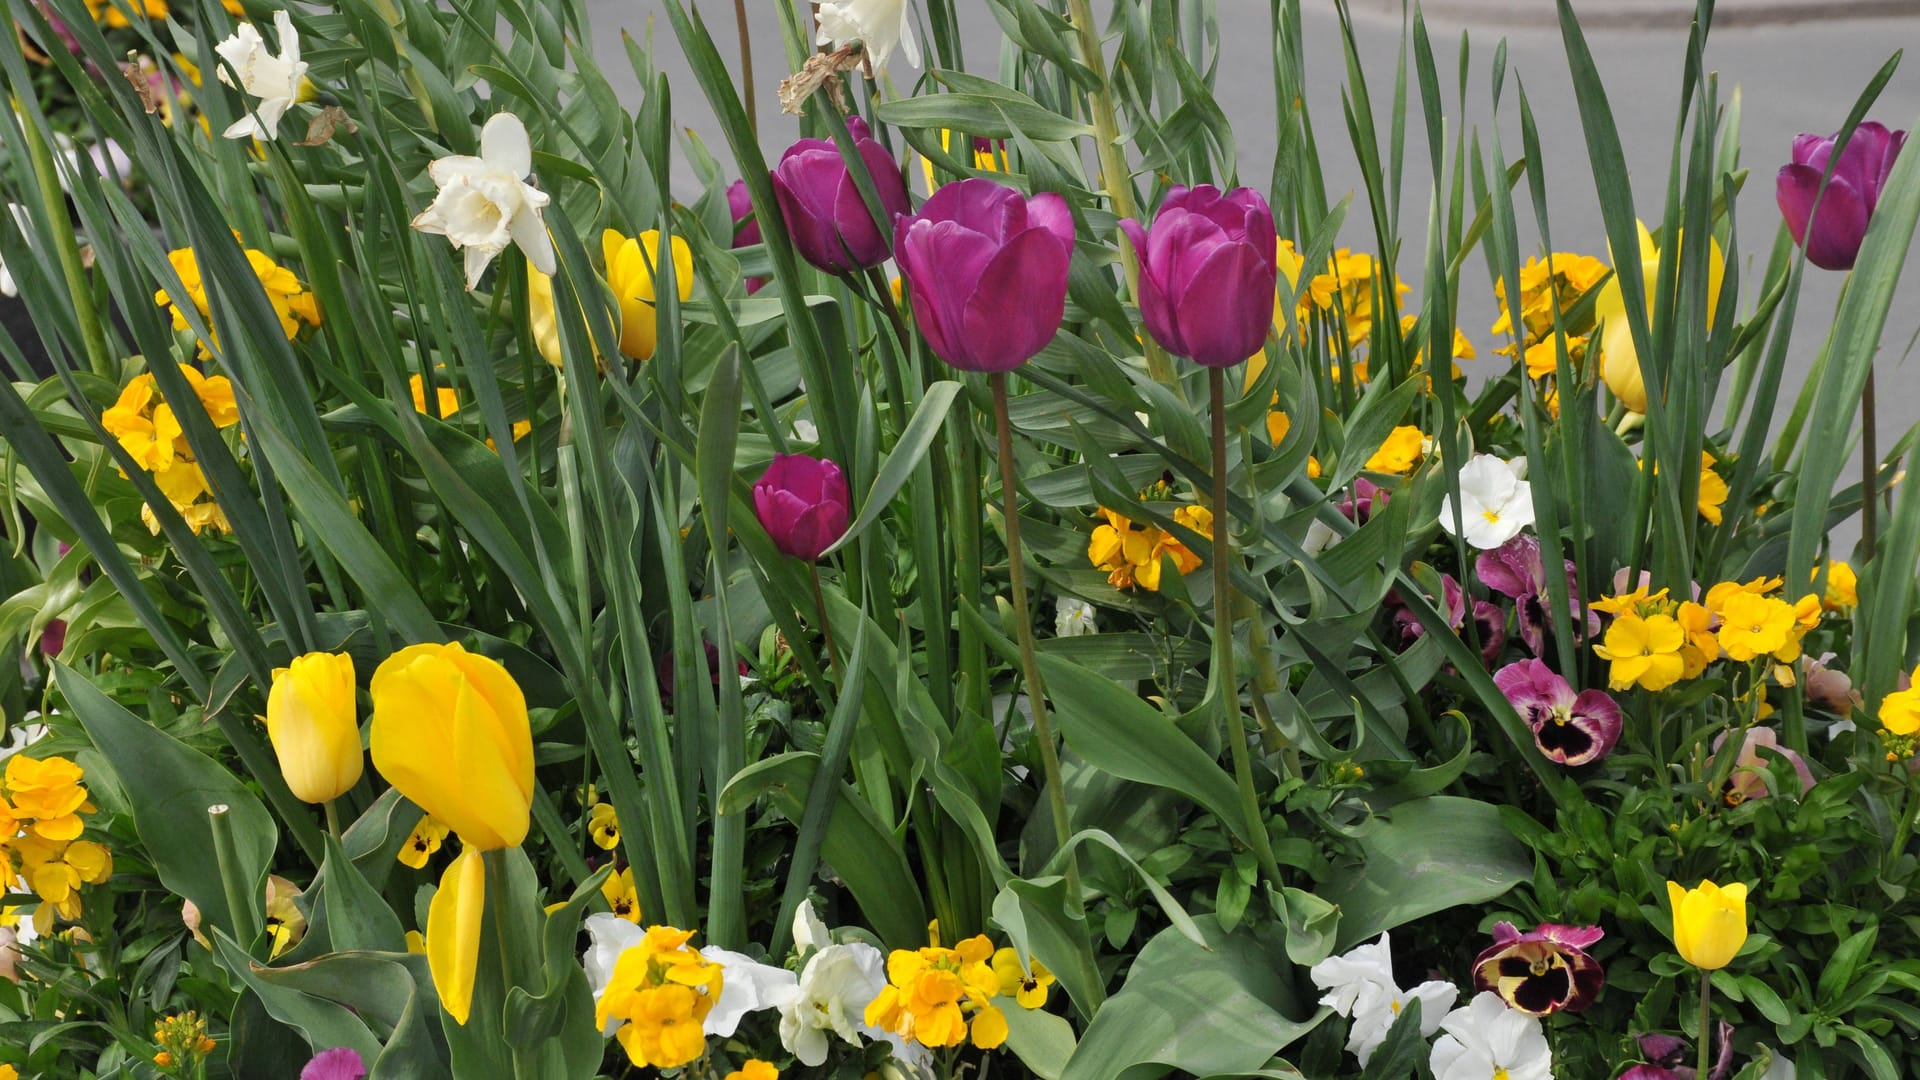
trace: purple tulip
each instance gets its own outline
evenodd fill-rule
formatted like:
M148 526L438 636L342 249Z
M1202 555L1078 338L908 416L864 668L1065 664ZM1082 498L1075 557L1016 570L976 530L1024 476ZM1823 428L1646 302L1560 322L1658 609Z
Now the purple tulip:
M1792 162L1779 170L1776 183L1777 202L1793 236L1814 265L1831 271L1852 269L1879 198L1906 137L1904 130L1891 132L1881 124L1869 121L1858 125L1835 166L1819 206L1818 219L1812 222L1815 198L1838 137L1802 134L1793 141Z
M1005 373L1028 361L1054 338L1063 317L1075 228L1067 204L1058 194L1042 193L1031 198L982 177L942 185L916 215L896 222L896 254L918 325L935 354L958 370Z
M1536 656L1544 655L1544 637L1550 621L1544 563L1538 539L1530 534L1520 534L1497 548L1478 555L1474 567L1476 576L1489 588L1515 600L1520 636ZM1570 622L1576 634L1580 634L1582 623L1575 563L1565 559ZM1589 610L1584 623L1584 637L1598 633L1601 625L1599 615Z
M735 249L756 245L763 241L757 220L754 216L750 196L743 180L735 180L726 191L730 214L736 230L729 248ZM750 277L745 280L745 291L750 295L766 285L766 278Z
M56 618L49 621L43 629L39 644L40 651L44 656L55 657L63 650L69 625L62 619Z
M1390 500L1391 491L1380 487L1364 477L1355 477L1353 495L1338 504L1339 512L1357 525L1366 525L1375 507L1384 508Z
M313 1057L301 1072L299 1080L361 1080L368 1074L364 1062L360 1055L352 1048L340 1047L322 1051Z
M778 548L787 555L813 562L846 532L850 518L850 498L843 473L833 462L802 455L776 455L765 473L752 489L757 517Z
M1277 277L1277 236L1271 211L1265 200L1251 189L1239 188L1224 194L1210 184L1192 188L1174 187L1160 206L1149 233L1135 220L1119 223L1140 258L1139 306L1149 334L1170 352L1208 366L1225 367L1239 364L1261 349L1270 330Z
M803 138L788 148L771 174L776 197L796 249L809 263L829 273L846 273L879 265L889 257L889 239L870 212L837 146L831 141ZM858 117L850 117L846 122L856 148L870 174L884 212L885 221L911 211L904 176L885 148L873 140L866 123Z
M1472 968L1476 990L1496 992L1511 1008L1539 1017L1561 1010L1580 1011L1589 1006L1605 982L1602 966L1585 951L1605 936L1601 928L1542 924L1524 935L1512 923L1500 922L1493 929L1494 944L1479 954Z
M1509 664L1494 674L1494 681L1532 731L1541 754L1561 765L1580 766L1600 759L1609 753L1621 736L1623 721L1618 705L1606 691L1591 689L1575 694L1569 683L1536 658Z

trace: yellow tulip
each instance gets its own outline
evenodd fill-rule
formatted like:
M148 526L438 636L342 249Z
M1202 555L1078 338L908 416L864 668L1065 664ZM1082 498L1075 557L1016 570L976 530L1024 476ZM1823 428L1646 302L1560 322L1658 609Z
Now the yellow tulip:
M534 782L533 751L524 695L509 673L497 662L453 644L415 644L383 660L370 681L373 704L371 747L375 767L397 790L458 834L469 848L490 850L519 845L527 833Z
M444 1010L463 1026L470 1016L473 987L476 978L485 892L485 869L481 851L469 845L448 867L429 906L426 946L431 977Z
M1667 882L1673 917L1673 937L1676 949L1685 961L1704 970L1715 970L1725 967L1735 956L1745 941L1748 933L1746 911L1747 885L1737 882L1721 888L1704 879L1697 888L1689 890L1672 881Z
M626 237L610 228L604 232L602 240L607 279L620 303L622 320L620 350L629 358L645 361L653 356L657 343L655 273L658 263L660 234L658 230L650 230L635 238ZM683 301L690 299L694 275L691 250L685 240L676 235L672 239L673 275L679 299Z
M288 786L296 797L311 803L326 803L347 791L361 778L364 762L357 717L353 660L349 655L314 652L295 658L287 668L275 669L268 698L266 722L268 733Z
M1601 373L1610 390L1629 410L1640 413L1646 412L1647 398L1640 360L1631 333L1623 297L1617 276L1606 282L1595 302L1594 316L1603 322ZM1718 243L1711 238L1707 282L1707 319L1710 325L1717 308L1724 272L1724 261ZM1650 294L1658 275L1660 250L1644 223L1637 222L1644 283Z

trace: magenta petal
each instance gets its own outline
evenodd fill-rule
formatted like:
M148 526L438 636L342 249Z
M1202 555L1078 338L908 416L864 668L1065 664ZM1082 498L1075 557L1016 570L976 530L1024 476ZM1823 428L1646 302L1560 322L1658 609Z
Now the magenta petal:
M340 1047L322 1051L314 1056L301 1071L299 1080L361 1080L368 1074L364 1062L358 1052L351 1048Z
M1058 194L1049 192L1037 194L1027 201L1027 227L1046 229L1070 247L1074 242L1075 228L1070 208L1064 199Z
M1226 367L1241 363L1263 347L1271 322L1271 300L1276 283L1269 261L1249 243L1237 242L1220 245L1190 278L1178 303L1178 325L1188 358L1207 366Z
M965 305L963 324L971 363L960 363L956 358L942 357L957 367L978 371L1010 371L1024 363L1052 341L1063 319L1070 250L1049 230L1032 227L1017 235L993 257Z
M1583 927L1560 924L1543 923L1537 927L1535 932L1547 940L1560 944L1584 950L1590 948L1605 937L1604 930L1598 926L1587 926Z
M1820 201L1817 220L1811 220L1820 180L1820 171L1811 165L1792 164L1782 167L1776 179L1776 196L1783 215L1796 241L1804 247L1809 261L1824 269L1843 270L1852 268L1868 224L1869 211L1858 190L1835 174Z

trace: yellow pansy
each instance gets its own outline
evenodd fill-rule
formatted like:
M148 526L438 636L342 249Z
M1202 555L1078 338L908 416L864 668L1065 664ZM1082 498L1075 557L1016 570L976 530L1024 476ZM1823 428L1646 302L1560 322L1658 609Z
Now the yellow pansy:
M1686 667L1681 651L1687 642L1686 632L1672 616L1662 614L1645 617L1629 612L1618 615L1608 628L1603 644L1592 647L1597 655L1612 662L1608 680L1612 689L1621 690L1636 685L1651 691L1661 691L1680 679Z
M613 850L620 845L620 831L616 810L610 803L600 802L593 805L589 813L589 834L593 842L603 850Z
M603 896L614 915L636 925L641 921L642 913L633 878L632 868L628 867L609 875L602 883L601 889Z
M992 967L1000 981L1000 995L1013 997L1021 1007L1029 1009L1039 1008L1045 1005L1049 988L1055 981L1053 974L1036 958L1030 958L1023 968L1018 951L1012 948L1003 948L996 951L992 959Z
M440 849L450 832L448 827L430 815L424 813L416 823L407 840L402 846L397 857L399 862L414 869L424 868L430 857Z

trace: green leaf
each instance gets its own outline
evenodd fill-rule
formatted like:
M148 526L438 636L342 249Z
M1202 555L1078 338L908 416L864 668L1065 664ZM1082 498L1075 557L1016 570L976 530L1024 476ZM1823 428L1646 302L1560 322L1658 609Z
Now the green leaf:
M844 535L822 554L830 554L844 547L862 534L887 511L889 505L923 460L961 387L958 382L943 381L932 384L922 397L921 403L878 471L873 482L862 500L860 512Z
M1331 1012L1306 1010L1308 1019L1293 1019L1304 1010L1292 992L1293 968L1279 948L1245 929L1229 935L1209 916L1196 921L1208 945L1200 947L1169 927L1143 946L1129 973L1126 985L1110 998L1088 1026L1062 1074L1062 1080L1152 1080L1175 1071L1200 1075L1246 1075L1264 1066L1278 1051L1302 1037Z
M1036 957L1049 968L1083 1017L1093 1017L1106 999L1104 982L1093 956L1090 937L1084 916L1072 913L1064 878L1051 877L1042 879L1011 879L1001 888L993 904L993 921L1007 934L1009 943L1023 958Z
M406 948L405 931L389 905L366 879L345 852L341 840L328 836L326 859L310 893L317 890L320 902L324 905L331 947L335 951L358 950L404 952Z
M1508 832L1496 807L1480 801L1437 795L1395 806L1389 820L1366 832L1359 842L1364 857L1360 866L1340 868L1316 890L1322 898L1339 906L1342 914L1336 952L1424 916L1459 905L1486 903L1531 876L1532 863L1523 845Z
M259 927L266 875L272 861L279 830L273 819L248 789L221 765L129 713L71 668L55 663L56 683L97 749L105 757L132 810L135 826L163 886L194 903L211 926L231 931L235 923L214 851L214 841L207 810L214 805L227 805L240 864L241 890L253 909L249 925Z
M991 139L1010 139L1016 129L1031 139L1042 142L1059 142L1094 134L1092 128L1045 108L1026 96L1003 87L998 94L968 93L933 94L895 100L880 105L875 112L881 121L898 127L953 130Z
M1428 1046L1421 1030L1422 1001L1410 996L1395 1018L1384 1041L1375 1049L1360 1080L1399 1080L1416 1075L1421 1063L1428 1058Z
M1022 1008L1013 998L999 997L993 1001L1004 1013L1008 1024L1008 1034L1005 1045L1039 1080L1060 1080L1062 1073L1076 1046L1074 1028L1065 1018L1044 1010Z

